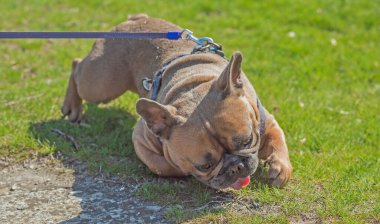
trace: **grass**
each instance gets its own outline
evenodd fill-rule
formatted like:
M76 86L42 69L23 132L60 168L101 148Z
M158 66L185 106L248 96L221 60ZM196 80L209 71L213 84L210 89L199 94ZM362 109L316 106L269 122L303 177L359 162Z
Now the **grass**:
M149 183L142 187L138 194L148 200L163 202L158 196L173 194L165 197L166 202L175 205L167 212L167 217L174 221L248 223L285 223L293 221L356 223L380 222L380 152L379 148L380 130L380 36L380 3L376 1L349 0L289 1L188 1L184 2L166 1L92 1L88 2L68 1L15 1L2 1L0 12L0 26L2 31L107 31L134 13L145 12L152 16L166 19L194 31L196 36L209 36L223 45L228 57L235 50L243 51L244 58L244 70L254 85L267 109L273 113L285 131L294 169L294 177L285 189L275 189L264 186L251 186L235 195L253 198L262 206L252 214L244 214L232 209L194 213L190 211L192 207L185 204L180 197L194 198L203 202L210 201L210 190L197 184L192 180L184 180L185 190L170 180L159 186ZM20 160L30 155L46 155L57 151L87 162L92 169L134 178L154 178L134 155L131 139L132 128L137 118L134 107L137 96L129 93L109 104L98 106L86 105L87 126L72 125L61 119L59 109L62 103L73 57L84 57L91 48L93 40L0 40L0 154ZM81 143L79 151L74 150L71 144L52 132L54 127L74 137ZM187 190L190 196L182 195Z

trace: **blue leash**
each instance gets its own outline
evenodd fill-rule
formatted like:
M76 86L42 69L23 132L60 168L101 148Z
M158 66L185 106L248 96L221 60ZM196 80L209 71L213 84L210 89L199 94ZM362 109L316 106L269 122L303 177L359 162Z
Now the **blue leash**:
M208 37L204 37L198 38L193 35L193 32L187 29L183 29L182 31L155 32L0 32L0 39L43 39L47 38L54 39L67 39L71 38L80 39L94 39L98 38L107 39L160 39L177 40L181 39L186 40L190 40L196 43L197 45L193 51L201 51L208 50L218 54L224 56L221 45L214 43L213 39Z
M181 38L183 31L170 31L168 32L147 33L139 32L141 33L129 32L0 32L0 39L19 39L30 38L35 39L50 38L54 39L73 38L77 38L86 39L90 38L119 39L162 39L177 40Z

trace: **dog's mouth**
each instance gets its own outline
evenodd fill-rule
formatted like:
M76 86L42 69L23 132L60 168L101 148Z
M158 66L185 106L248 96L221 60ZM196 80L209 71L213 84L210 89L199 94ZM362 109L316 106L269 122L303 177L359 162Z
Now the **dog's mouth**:
M255 171L258 165L258 161L257 154L252 154L249 156L243 157L235 155L229 154L225 154L223 166L218 172L218 174L208 181L207 180L207 185L216 189L231 188L235 190L240 190L250 184L250 177Z
M248 176L244 178L238 178L236 182L235 182L231 185L229 186L232 188L236 190L239 190L243 188L244 187L248 186L250 182L250 176Z

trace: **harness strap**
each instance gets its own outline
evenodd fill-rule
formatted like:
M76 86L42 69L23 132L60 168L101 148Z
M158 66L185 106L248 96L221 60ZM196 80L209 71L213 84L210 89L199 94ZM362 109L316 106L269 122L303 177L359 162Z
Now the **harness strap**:
M185 56L191 55L189 54L182 54L170 60L163 64L162 68L155 73L152 79L148 78L144 78L142 81L143 88L147 91L152 91L151 95L151 99L155 101L157 100L158 93L160 89L161 85L161 83L162 75L170 63L171 63L176 60Z
M261 103L260 99L257 96L257 105L259 110L260 118L260 124L259 129L260 135L262 138L265 132L265 122L266 118L264 108L262 104Z

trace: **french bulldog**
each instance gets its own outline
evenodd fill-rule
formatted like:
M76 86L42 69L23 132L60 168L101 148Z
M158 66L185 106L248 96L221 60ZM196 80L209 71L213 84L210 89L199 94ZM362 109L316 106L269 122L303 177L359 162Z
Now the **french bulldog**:
M241 53L235 52L230 60L212 52L193 52L196 44L190 40L142 39L97 39L90 52L83 60L79 59L74 60L65 98L61 111L71 122L79 122L82 118L82 100L92 103L106 103L118 97L128 90L137 93L140 97L136 105L136 111L141 116L134 129L132 138L137 157L154 173L161 176L179 177L191 175L203 183L215 189L231 188L238 189L242 188L241 180L247 180L255 172L260 159L270 166L265 176L269 184L281 187L285 185L291 176L292 169L284 134L274 117L262 106L254 89L241 68L243 58ZM129 17L127 21L117 25L113 32L165 32L182 29L172 23L159 19L149 17L143 13ZM152 79L161 69L160 87L156 93L146 88L143 80ZM162 70L164 64L166 69Z

